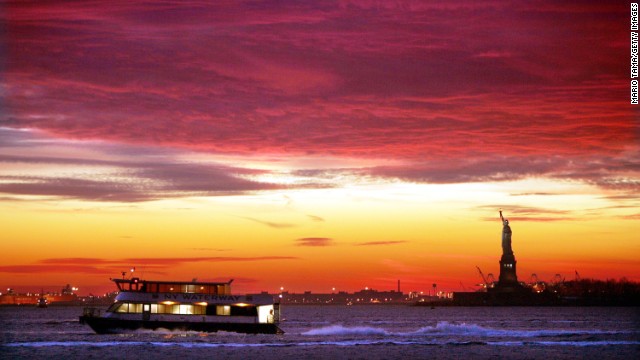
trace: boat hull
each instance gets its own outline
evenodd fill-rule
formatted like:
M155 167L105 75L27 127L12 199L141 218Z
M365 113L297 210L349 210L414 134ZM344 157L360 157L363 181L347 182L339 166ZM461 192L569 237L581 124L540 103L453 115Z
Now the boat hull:
M213 323L205 322L189 322L155 321L133 320L86 316L80 316L80 323L89 325L97 334L112 334L127 331L143 329L154 330L162 329L180 331L215 332L222 331L253 334L280 334L284 333L276 324L260 323L225 323L217 322Z

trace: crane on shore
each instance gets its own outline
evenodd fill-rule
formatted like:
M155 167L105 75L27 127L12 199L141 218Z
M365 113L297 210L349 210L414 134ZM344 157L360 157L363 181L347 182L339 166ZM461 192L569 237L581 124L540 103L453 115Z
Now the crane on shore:
M478 267L480 266L476 266L477 269L481 277L483 282L480 285L485 289L487 289L489 284L488 283L487 279L480 268Z

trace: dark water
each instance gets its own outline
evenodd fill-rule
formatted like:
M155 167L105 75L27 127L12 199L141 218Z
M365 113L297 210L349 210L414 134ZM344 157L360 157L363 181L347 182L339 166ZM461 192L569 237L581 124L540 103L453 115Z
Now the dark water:
M282 328L286 333L282 335L250 335L230 333L211 333L156 331L139 331L116 335L97 335L77 320L83 309L77 307L52 307L45 309L29 307L0 307L0 358L128 358L132 359L193 358L270 358L311 359L322 358L383 359L406 358L416 359L439 358L547 358L640 359L640 308L534 308L530 307L500 308L481 307L467 308L456 307L431 309L427 307L393 306L284 306Z

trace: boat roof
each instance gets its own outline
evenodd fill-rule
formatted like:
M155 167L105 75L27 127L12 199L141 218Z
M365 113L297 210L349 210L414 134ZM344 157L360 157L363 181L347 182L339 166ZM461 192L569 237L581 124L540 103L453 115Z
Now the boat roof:
M188 281L176 281L154 280L143 280L135 277L128 279L110 279L117 284L120 283L135 283L160 284L183 285L229 285L234 281L231 279L227 282L201 282L196 280Z

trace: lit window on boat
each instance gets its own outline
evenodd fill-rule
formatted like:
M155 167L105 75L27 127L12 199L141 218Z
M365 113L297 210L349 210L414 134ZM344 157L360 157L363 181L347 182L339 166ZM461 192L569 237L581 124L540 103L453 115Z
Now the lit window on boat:
M231 314L231 307L226 305L222 305L224 306L216 306L216 315L223 315L227 316Z
M122 313L142 313L143 304L126 303L122 303L116 310L115 308L115 312Z

